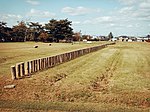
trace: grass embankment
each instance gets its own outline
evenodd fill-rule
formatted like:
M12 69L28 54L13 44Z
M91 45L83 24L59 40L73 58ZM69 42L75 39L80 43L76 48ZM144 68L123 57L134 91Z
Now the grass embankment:
M150 68L149 70L150 64L150 43L117 43L116 45L110 46L104 49L91 53L68 62L42 72L37 73L30 78L15 81L12 83L17 85L15 89L9 90L1 89L1 104L2 110L9 109L11 108L15 111L15 107L23 110L24 111L30 109L35 112L37 109L36 105L40 107L42 111L46 110L65 111L98 111L128 111L126 112L142 111L140 112L146 111L146 112L150 111ZM34 100L35 102L30 105ZM15 105L21 105L19 106L16 107ZM13 100L15 103L11 103ZM12 104L12 107L8 105Z

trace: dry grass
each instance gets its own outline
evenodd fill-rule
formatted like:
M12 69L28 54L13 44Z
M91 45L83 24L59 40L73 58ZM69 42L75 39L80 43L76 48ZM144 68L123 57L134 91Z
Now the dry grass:
M30 102L22 102L6 101L4 102L0 101L0 103L4 103L1 105L4 107L0 108L0 111L3 112L149 112L149 110L147 109L135 108L131 107L127 107L124 105L117 105L102 103L83 103L77 102L79 103L62 102Z
M61 111L86 111L90 112L109 111L119 111L133 112L135 111L140 112L144 111L146 112L150 111L150 63L150 43L118 43L117 44L101 50L91 53L55 67L35 74L31 78L27 78L22 80L18 80L13 82L5 82L12 83L17 85L15 89L8 90L1 88L0 99L2 102L6 102L6 105L0 104L2 108L9 108L7 106L11 101L15 101L14 105L20 104L18 105L26 105L25 108L21 106L19 109L22 111L21 109L26 110L29 105L28 102L36 101L31 105L31 109L36 110L34 105L43 106L40 111L44 111L44 109L50 110ZM47 101L48 105L44 105ZM12 106L12 109L15 109L14 106ZM56 102L58 103L51 103Z

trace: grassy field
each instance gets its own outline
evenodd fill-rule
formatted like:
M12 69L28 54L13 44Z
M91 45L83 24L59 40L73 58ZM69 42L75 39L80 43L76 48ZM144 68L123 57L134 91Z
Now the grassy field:
M78 49L88 47L97 45L102 44L107 42L95 42L91 44L81 43L77 43L73 45L70 43L52 43L51 47L50 45L49 47L49 43L33 42L19 42L17 43L0 43L0 73L0 77L5 75L10 75L10 66L15 64L19 62L30 60L42 57L45 57L62 53L69 51ZM37 49L33 47L37 45L40 46Z
M86 55L65 63L60 65L41 72L38 72L32 76L32 77L20 80L12 81L9 78L9 67L14 63L31 59L41 57L52 55L68 51L85 47L96 45L102 43L84 44L54 44L51 46L45 43L36 43L40 45L38 49L33 48L35 43L9 43L1 44L0 53L1 51L0 60L0 73L1 78L0 82L1 86L0 91L0 111L11 111L9 112L18 111L37 111L42 112L46 111L51 112L77 111L96 112L136 112L150 112L150 47L150 43L132 43L120 42L108 47L104 49ZM7 84L16 84L16 88L12 89L3 89L3 86Z

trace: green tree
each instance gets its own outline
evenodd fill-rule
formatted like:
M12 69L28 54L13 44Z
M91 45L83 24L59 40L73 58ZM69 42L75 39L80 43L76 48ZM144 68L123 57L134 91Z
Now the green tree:
M30 22L28 23L29 29L28 34L29 32L28 36L29 34L28 39L28 40L37 41L38 41L38 37L43 30L43 29L42 25L37 22Z
M71 23L73 22L69 21L67 20L69 19L61 20L57 20L53 19L48 22L50 23L45 24L45 28L48 32L54 39L55 40L57 41L55 42L59 42L59 40L67 39L65 40L70 41L73 39L73 29L71 27Z
M26 37L27 27L24 21L18 22L18 25L13 26L12 30L13 29L12 35L13 37L13 41L26 41Z
M12 40L11 34L12 30L11 28L7 27L7 23L5 22L0 22L0 41L4 41L2 42L6 41L7 42Z

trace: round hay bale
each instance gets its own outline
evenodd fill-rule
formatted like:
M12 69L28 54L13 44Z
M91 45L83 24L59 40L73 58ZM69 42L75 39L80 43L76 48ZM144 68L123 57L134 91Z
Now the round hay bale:
M38 45L37 45L35 46L34 47L34 48L38 48Z

